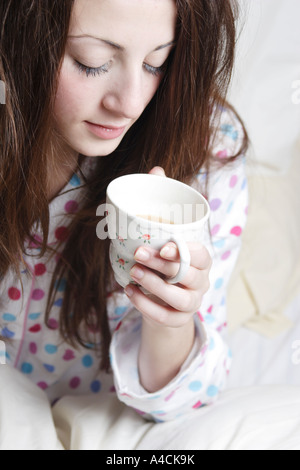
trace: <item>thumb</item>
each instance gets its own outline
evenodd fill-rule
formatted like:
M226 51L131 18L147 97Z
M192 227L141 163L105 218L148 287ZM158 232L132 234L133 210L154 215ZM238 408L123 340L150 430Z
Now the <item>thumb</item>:
M152 168L149 173L150 174L161 176L166 176L164 169L161 167L157 166L153 168Z

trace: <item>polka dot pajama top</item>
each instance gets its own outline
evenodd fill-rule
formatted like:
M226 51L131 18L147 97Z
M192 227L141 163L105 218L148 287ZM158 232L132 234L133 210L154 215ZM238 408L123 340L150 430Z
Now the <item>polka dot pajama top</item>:
M63 396L73 394L94 394L104 398L106 393L116 393L120 400L146 418L159 422L174 419L213 402L225 385L231 362L231 355L224 339L226 328L226 292L229 280L240 249L241 235L247 219L248 195L244 156L222 168L216 167L211 173L208 184L208 196L211 209L210 228L206 230L205 243L214 261L210 275L210 289L205 295L199 312L195 313L196 337L193 349L176 377L161 390L155 393L149 393L140 385L137 364L141 325L141 314L133 307L122 289L107 298L108 312L112 338L110 350L112 373L108 374L99 370L99 356L92 346L73 348L62 339L59 333L59 313L65 289L65 280L60 281L55 287L55 297L51 309L48 325L45 324L45 310L49 288L56 261L55 257L40 257L38 246L33 243L27 246L25 260L28 268L22 272L23 292L19 282L10 271L0 282L0 335L6 339L0 350L0 362L16 368L47 393L50 402L54 403ZM81 176L75 173L68 184L50 204L50 227L48 245L53 247L68 236L68 216L78 210L83 193ZM223 109L218 129L214 155L221 159L236 152L243 137L242 127L231 113ZM195 187L204 193L206 173L200 173L195 181ZM83 172L92 170L95 159L87 158ZM40 240L39 226L34 228L35 239Z

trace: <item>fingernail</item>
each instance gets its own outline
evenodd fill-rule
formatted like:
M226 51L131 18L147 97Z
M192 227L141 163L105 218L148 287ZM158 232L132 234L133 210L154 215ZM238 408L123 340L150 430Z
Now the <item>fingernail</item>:
M131 269L130 273L131 277L139 280L143 278L144 277L144 273L143 270L136 266L135 266Z
M126 286L125 290L125 294L129 297L131 297L133 294L133 290L129 285L127 286Z
M134 257L135 257L136 260L142 261L146 261L150 259L150 255L148 251L142 248L139 248L136 252Z
M172 246L168 245L164 246L160 252L160 256L163 257L168 258L172 258L176 256L176 248Z

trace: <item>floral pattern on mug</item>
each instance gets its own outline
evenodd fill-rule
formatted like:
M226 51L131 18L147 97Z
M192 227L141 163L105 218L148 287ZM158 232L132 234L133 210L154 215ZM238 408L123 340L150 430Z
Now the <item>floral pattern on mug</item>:
M142 235L137 238L144 240L145 245L146 243L151 244L151 235L146 233L147 234L143 234L142 232L139 233Z
M116 234L116 238L123 247L125 247L125 243L123 242L125 242L124 238L122 238L117 232Z
M121 269L125 270L125 267L124 266L130 262L128 261L127 261L117 255L117 259L116 262Z

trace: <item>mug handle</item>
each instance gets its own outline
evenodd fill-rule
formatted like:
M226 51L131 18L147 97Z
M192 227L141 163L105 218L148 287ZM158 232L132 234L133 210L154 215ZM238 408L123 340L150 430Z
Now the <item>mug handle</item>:
M180 258L180 264L179 269L177 273L174 277L168 278L167 281L170 284L175 284L179 283L183 280L187 273L189 269L191 260L190 252L186 243L184 240L176 238L177 237L170 237L169 241L173 241L177 246L179 252Z

